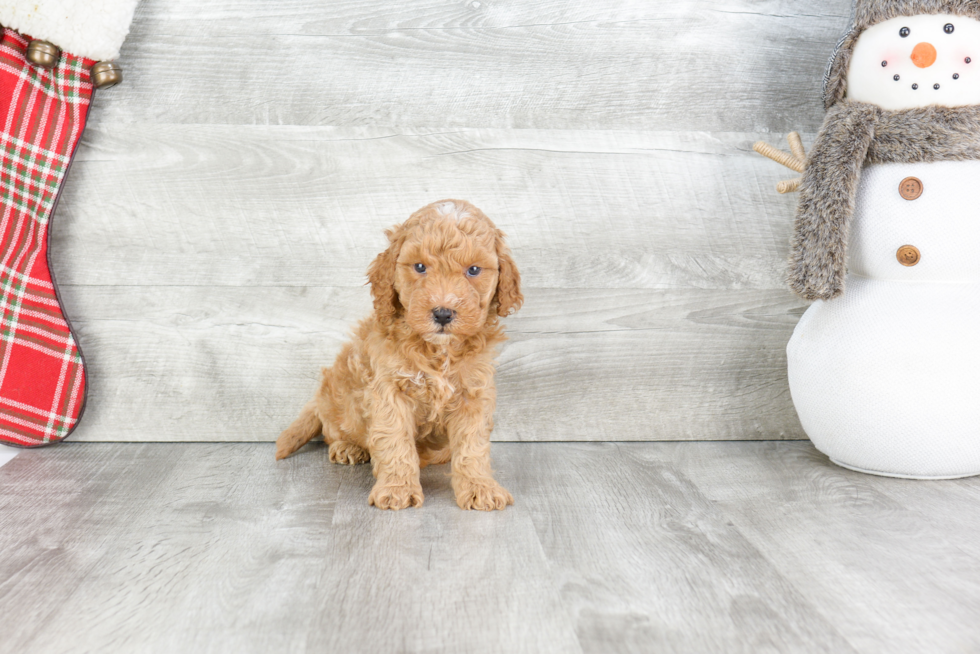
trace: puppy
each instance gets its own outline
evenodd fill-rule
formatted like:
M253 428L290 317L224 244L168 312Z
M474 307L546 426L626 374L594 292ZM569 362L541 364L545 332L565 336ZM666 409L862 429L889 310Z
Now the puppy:
M287 457L322 432L329 449L329 460L343 465L371 462L376 482L369 496L369 503L381 509L397 510L423 504L420 467L451 462L451 484L461 509L503 510L514 498L491 476L490 443L496 397L493 360L496 346L506 339L497 319L521 308L520 276L499 229L478 208L462 200L445 200L422 208L401 225L385 231L391 245L373 261L368 271L375 312L357 326L352 340L343 347L332 368L324 369L318 393L277 440L276 460Z

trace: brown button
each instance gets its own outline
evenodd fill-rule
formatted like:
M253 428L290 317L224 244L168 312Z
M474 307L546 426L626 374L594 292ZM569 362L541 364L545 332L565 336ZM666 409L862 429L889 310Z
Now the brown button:
M904 245L897 252L897 259L903 266L910 267L917 265L920 261L921 257L921 253L916 247L909 245Z
M918 199L923 194L923 184L918 178L912 177L908 177L901 181L899 189L901 197L910 201Z
M52 43L41 40L34 40L29 43L26 53L26 58L34 65L45 68L54 68L57 64L61 54L60 49Z

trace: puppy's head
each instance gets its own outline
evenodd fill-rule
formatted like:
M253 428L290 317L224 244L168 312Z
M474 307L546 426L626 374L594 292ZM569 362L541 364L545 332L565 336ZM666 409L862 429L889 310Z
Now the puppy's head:
M461 200L445 200L423 207L402 224L386 231L391 246L374 260L368 272L377 320L388 327L402 319L416 333L429 342L445 343L454 337L463 338L475 335L498 316L506 316L518 309L524 300L520 290L520 275L505 243L503 233L475 206Z

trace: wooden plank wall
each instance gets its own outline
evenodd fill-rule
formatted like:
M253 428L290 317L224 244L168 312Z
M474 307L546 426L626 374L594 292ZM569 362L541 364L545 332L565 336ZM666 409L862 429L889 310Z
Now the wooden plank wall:
M784 346L804 306L785 290L782 279L795 197L778 197L773 186L789 172L751 152L755 139L777 141L796 128L809 144L821 122L820 83L826 60L847 22L848 0L423 0L395 3L384 0L143 0L121 58L125 84L99 94L55 219L52 240L54 271L88 363L90 390L86 414L74 440L270 440L287 424L314 389L320 365L330 364L350 326L370 309L364 270L384 244L382 229L432 201L452 196L474 201L508 233L526 285L526 307L508 322L511 339L500 356L497 440L662 440L803 438L787 389Z

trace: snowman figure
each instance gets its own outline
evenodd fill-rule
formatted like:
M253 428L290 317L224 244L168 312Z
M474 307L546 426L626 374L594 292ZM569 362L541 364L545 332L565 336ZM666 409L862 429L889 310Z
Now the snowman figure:
M790 390L803 427L815 446L842 467L879 475L927 479L954 478L980 474L980 201L972 193L980 191L980 0L856 0L853 30L842 39L825 78L826 119L810 153L805 155L795 133L790 139L793 156L759 143L755 149L803 173L802 179L781 183L780 192L800 189L789 274L792 290L813 303L798 324L787 348Z

